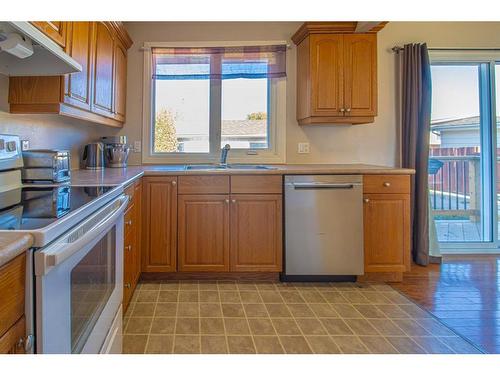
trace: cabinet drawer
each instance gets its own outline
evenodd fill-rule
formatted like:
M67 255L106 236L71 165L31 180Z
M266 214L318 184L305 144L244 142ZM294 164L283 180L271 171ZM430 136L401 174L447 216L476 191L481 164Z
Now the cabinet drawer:
M231 193L235 194L242 193L272 194L282 194L282 179L281 175L263 176L265 175L240 175L238 176L231 176Z
M229 193L230 189L230 183L229 176L225 175L221 176L217 175L201 175L197 176L181 176L178 178L179 184L178 190L178 194L225 194Z
M15 322L19 320L24 313L25 299L25 284L26 280L25 276L26 262L26 253L18 256L14 259L0 268L0 336L2 336Z
M363 189L364 193L373 194L382 194L386 193L395 194L410 194L410 175L365 175L363 179Z

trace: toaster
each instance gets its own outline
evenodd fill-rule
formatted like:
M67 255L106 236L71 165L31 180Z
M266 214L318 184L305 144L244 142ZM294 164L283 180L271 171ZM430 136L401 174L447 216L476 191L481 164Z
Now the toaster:
M23 158L24 166L22 170L22 180L26 182L49 182L58 183L68 181L70 180L70 152L65 150L52 150L48 149L38 150L31 150L23 151Z

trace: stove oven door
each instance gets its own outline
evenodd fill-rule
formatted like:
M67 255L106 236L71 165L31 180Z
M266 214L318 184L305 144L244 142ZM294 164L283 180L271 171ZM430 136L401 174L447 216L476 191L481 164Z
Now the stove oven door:
M123 195L107 205L51 244L35 252L36 298L36 353L95 353L114 351L121 351L121 314L123 267L123 214L129 198Z

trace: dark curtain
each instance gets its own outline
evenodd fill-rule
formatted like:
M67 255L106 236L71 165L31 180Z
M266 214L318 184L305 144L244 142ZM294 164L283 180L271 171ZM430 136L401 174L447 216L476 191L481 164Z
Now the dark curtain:
M428 182L429 137L431 110L431 76L429 58L426 43L422 44L409 44L404 46L401 70L402 83L401 88L402 92L401 125L402 167L416 169L416 174L412 176L411 185L411 205L412 253L414 261L420 265L427 265L429 261L429 225Z

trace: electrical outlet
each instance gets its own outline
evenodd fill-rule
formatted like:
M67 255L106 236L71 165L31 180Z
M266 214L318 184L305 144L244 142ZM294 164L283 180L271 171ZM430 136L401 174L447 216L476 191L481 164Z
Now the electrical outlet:
M21 151L26 151L30 149L30 141L28 140L21 140Z
M134 141L134 145L133 150L135 153L140 153L142 148L142 144L141 141Z
M302 143L298 143L298 153L301 154L306 154L310 153L310 144L306 142Z

